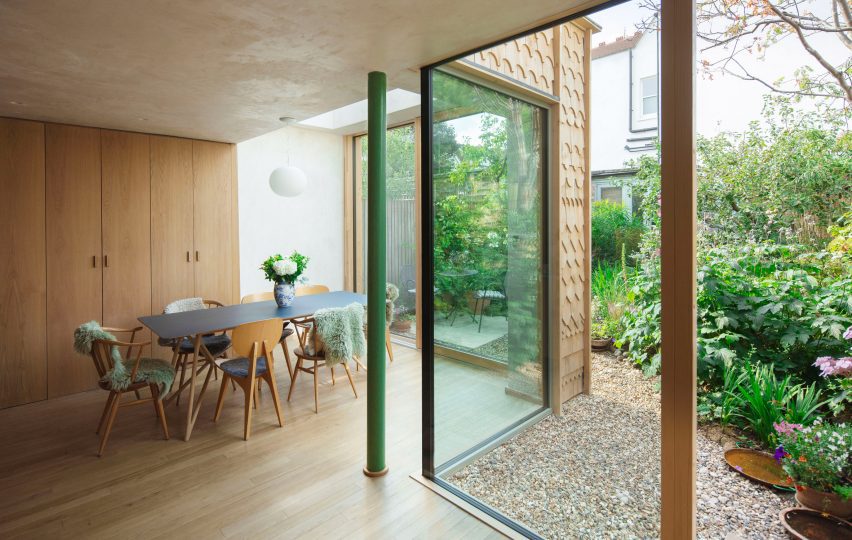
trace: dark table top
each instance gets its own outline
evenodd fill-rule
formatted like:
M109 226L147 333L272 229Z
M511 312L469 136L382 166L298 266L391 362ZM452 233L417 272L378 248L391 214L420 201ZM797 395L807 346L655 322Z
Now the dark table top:
M296 297L290 307L280 309L274 301L267 301L185 312L139 317L139 321L150 329L159 337L166 339L185 337L231 329L243 324L276 318L289 319L307 317L324 308L344 307L354 302L366 305L367 299L366 295L345 291L338 291L326 293Z

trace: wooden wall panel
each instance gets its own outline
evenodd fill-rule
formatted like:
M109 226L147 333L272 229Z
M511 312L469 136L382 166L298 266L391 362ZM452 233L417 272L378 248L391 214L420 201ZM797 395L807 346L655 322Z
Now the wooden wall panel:
M45 221L45 194L44 127L42 123L0 118L0 223L0 361L0 408L46 399L47 395Z
M102 156L103 281L103 321L106 326L129 328L139 326L138 316L151 314L151 210L150 156L149 136L144 134L102 130L101 134ZM146 332L139 338L150 339L150 332Z
M49 124L46 127L46 239L48 394L51 398L93 388L97 380L97 374L90 360L73 352L73 330L83 322L102 319L101 220L101 171L100 134L98 129Z
M226 304L235 302L232 296L234 250L232 235L232 178L233 162L232 145L205 141L192 141L193 182L194 190L195 295L207 299L216 300Z
M194 296L193 233L193 194L192 141L172 137L150 136L151 188L151 253L152 295L151 308L153 313L161 313L166 305L175 300ZM157 347L158 355L171 358L171 353Z
M560 137L558 143L561 164L558 172L560 265L559 270L560 335L558 356L560 381L559 385L560 401L565 401L589 388L591 374L587 372L590 350L588 339L588 301L590 244L589 218L590 206L589 194L590 182L586 132L589 126L586 96L588 76L587 65L584 61L587 36L586 31L572 23L559 26L558 54L560 75L560 88L555 89L560 102L559 112Z

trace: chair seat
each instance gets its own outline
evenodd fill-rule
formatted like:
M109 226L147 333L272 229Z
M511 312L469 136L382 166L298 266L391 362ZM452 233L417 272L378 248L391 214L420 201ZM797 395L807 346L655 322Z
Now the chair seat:
M150 384L164 385L166 389L171 385L171 381L174 377L175 371L169 362L161 359L142 357L139 361L139 365L136 375L136 379L131 382L128 381L132 367L132 360L124 360L124 364L127 371L124 380L117 383L122 391L131 391L146 387ZM105 390L111 390L115 389L113 383L113 372L111 370L98 381L99 387Z
M505 299L506 297L502 292L494 290L479 290L474 293L474 298L479 299Z
M241 357L233 359L220 363L219 367L226 373L234 377L245 378L249 376L250 359L247 357ZM255 375L259 376L264 374L268 371L266 358L262 356L257 358L256 371Z
M309 360L314 361L321 361L325 360L325 356L324 352L320 352L319 355L310 355L306 353L302 347L298 347L292 352L298 357Z
M225 352L231 345L231 338L225 334L202 336L202 342L209 351L214 357L218 356ZM192 339L186 338L181 341L179 352L183 354L192 354L194 351L194 344ZM165 347L173 348L175 344L176 340L170 340L159 338L158 344Z

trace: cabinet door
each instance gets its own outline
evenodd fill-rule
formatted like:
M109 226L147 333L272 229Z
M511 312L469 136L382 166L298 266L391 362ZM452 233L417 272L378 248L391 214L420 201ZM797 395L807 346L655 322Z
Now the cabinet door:
M149 136L135 133L101 130L102 169L103 269L103 319L106 326L129 328L140 326L137 317L151 314L151 186ZM150 332L137 333L137 341L150 340Z
M227 304L234 303L234 261L236 256L233 246L232 179L234 167L232 145L203 141L193 141L195 264L195 295Z
M51 398L81 391L94 387L98 377L91 360L73 352L73 332L81 323L102 319L101 218L101 178L100 135L98 129L49 124L46 127L46 225L48 393Z
M0 375L0 408L41 400L47 397L45 220L44 137L44 127L42 123L0 118L0 194L0 263Z
M151 223L152 277L152 311L160 314L166 305L175 300L194 296L193 249L193 197L192 140L169 137L151 136ZM161 349L160 354L166 357L171 355Z

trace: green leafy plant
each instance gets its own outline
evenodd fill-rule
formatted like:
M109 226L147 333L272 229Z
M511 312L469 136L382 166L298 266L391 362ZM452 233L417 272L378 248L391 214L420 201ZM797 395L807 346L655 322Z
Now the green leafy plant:
M835 493L848 500L852 495L852 425L843 424L835 425L819 422L810 427L792 424L778 424L777 429L779 444L775 452L775 457L798 486L803 486L825 493Z
M269 257L263 262L260 268L264 273L266 279L275 283L295 283L304 272L310 259L294 250L290 256L285 258L280 254L276 254Z
M724 426L730 425L742 404L742 399L737 390L743 383L746 377L745 373L730 359L724 362L723 367L722 387L701 393L698 399L698 415L711 420L716 420Z
M640 216L630 214L623 205L606 200L602 200L594 203L592 207L591 223L592 245L592 258L599 264L618 264L623 250L629 257L637 250L644 228Z
M814 385L793 384L791 374L779 379L775 373L773 365L747 364L743 368L744 377L737 383L736 390L731 392L738 410L730 416L741 419L746 427L751 430L758 440L771 447L775 445L777 436L775 425L783 421L805 425L809 424L818 418L816 413L823 403L819 401L822 392Z

